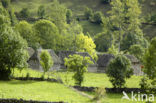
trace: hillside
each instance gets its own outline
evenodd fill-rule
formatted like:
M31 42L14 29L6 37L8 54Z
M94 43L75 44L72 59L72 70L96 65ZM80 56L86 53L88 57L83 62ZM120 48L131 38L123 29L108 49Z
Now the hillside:
M110 4L102 4L100 1L102 0L59 0L61 4L64 4L65 6L73 11L74 16L78 16L83 15L84 12L84 8L87 7L91 8L95 11L101 11L105 14L103 15L107 15L107 11L111 9ZM23 8L29 8L30 12L31 10L31 15L32 17L36 17L38 8L41 4L46 6L46 7L51 5L51 2L54 0L14 0L14 2L12 2L13 8L14 8L16 12L18 12ZM145 17L150 14L155 14L156 12L156 1L154 0L145 0L145 1L142 5L142 16ZM82 26L85 33L88 32L92 35L96 35L98 33L102 31L102 27L99 25L94 24L87 21L81 21L80 23ZM151 38L156 35L156 25L143 25L142 27L145 34L146 35L147 35ZM150 34L149 32L150 30Z

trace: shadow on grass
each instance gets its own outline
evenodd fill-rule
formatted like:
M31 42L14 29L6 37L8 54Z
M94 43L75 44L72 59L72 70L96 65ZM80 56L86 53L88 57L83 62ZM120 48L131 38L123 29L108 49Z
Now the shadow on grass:
M13 80L11 81L0 81L0 83L3 82L4 82L8 84L18 85L23 84L29 84L36 83L36 81L23 81L17 80Z

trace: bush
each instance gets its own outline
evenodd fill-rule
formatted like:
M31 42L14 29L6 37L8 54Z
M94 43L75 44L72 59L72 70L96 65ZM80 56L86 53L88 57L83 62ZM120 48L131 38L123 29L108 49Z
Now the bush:
M155 78L156 80L156 37L154 38L153 38L149 47L145 53L143 62L145 67L144 69L144 73L147 74L147 75L149 78L154 80Z
M98 23L96 24L101 24L102 22L103 17L103 13L99 11L95 12L95 13L92 19L91 18L91 22Z
M130 60L126 57L122 55L118 55L114 58L116 59L114 59L110 62L108 67L106 71L107 74L110 79L110 81L114 87L115 88L119 88L123 87L125 83L125 79L127 78L131 78L130 77L133 73L131 66L131 64Z
M0 62L0 80L6 80L10 79L10 76L13 68L22 68L27 67L28 53L26 49L27 48L27 44L25 40L20 36L18 32L14 32L16 31L9 25L11 24L7 18L8 17L4 16L0 15L0 59L1 57Z
M19 16L22 18L29 18L30 17L30 13L28 9L29 8L23 8L20 12Z
M15 24L15 28L20 34L27 42L29 47L31 47L36 50L39 46L38 41L38 39L33 30L32 25L25 21L20 21L16 26Z
M15 13L13 9L9 10L9 12L10 19L12 26L14 26L18 21L16 17Z
M58 42L59 44L58 40L60 39L59 36L60 36L59 33L58 29L55 24L48 20L40 20L36 22L33 26L34 30L36 35L39 40L39 42L42 47L42 48L47 49L51 49L56 50L57 44Z
M100 33L96 35L95 36L94 40L96 45L96 50L99 52L107 52L109 47L111 46L111 41L112 39L110 34L108 33Z
M145 76L141 79L139 86L140 84L140 88L145 91L148 89L149 89L150 85L149 80L149 78Z
M69 25L72 20L72 15L73 15L71 10L69 8L66 13L67 24L68 23Z
M10 4L10 0L1 0L2 4L4 8L8 8Z
M84 57L76 54L74 55L69 55L69 58L65 58L64 60L65 62L65 66L67 66L69 72L70 71L75 72L73 77L75 80L75 84L81 86L82 83L84 79L84 73L87 72L88 65L93 63L90 59L90 57Z
M84 15L88 21L93 15L93 10L90 8L86 7L85 10Z
M26 79L29 79L30 77L30 73L27 73L26 75Z
M40 57L40 63L44 71L44 75L48 70L49 72L49 70L53 65L53 61L51 56L49 52L45 50L46 51L42 51Z
M44 18L46 13L45 8L42 4L41 6L39 6L38 10L38 14L39 18L43 19Z
M156 91L156 81L154 80L149 79L146 75L141 79L139 86L140 84L140 88L146 92L146 93L151 94L151 93L154 94L156 93L155 89Z
M138 59L141 61L143 61L143 58L145 50L142 46L138 45L132 45L129 50L129 53L133 55Z
M151 16L151 22L156 23L156 14L155 14Z
M101 0L102 3L106 3L107 4L111 2L111 0Z
M104 87L98 87L100 88L96 88L95 91L95 96L93 100L97 100L97 101L104 97L104 96L106 93L106 91Z
M81 52L86 52L91 56L93 60L97 61L98 57L97 58L96 49L95 51L96 46L92 38L88 36L83 34L80 34L76 36L76 41L75 39L76 43L76 51Z
M117 48L112 44L110 48L109 48L107 53L110 54L112 54L116 56L118 53L119 55L119 51L118 48Z
M122 51L126 50L130 50L128 49L133 45L138 44L145 48L148 46L148 41L142 36L141 36L134 34L126 34L126 35L121 42L121 49Z

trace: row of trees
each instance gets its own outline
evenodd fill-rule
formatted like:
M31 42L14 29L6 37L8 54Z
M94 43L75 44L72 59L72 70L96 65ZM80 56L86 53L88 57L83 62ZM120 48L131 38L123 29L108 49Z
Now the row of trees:
M16 22L13 26L12 24L13 20L8 8L10 7L8 5L7 8L3 8L6 6L0 7L1 21L0 19L1 26L0 31L1 29L1 42L2 42L0 47L1 51L0 58L4 58L2 59L1 60L1 66L0 71L1 69L0 79L9 79L10 75L14 67L23 68L27 66L28 53L26 52L28 46L33 48L36 49L40 47L44 48L45 49L52 49L56 51L63 50L69 50L83 52L87 52L91 55L93 59L97 60L96 52L95 50L96 46L93 41L93 40L90 36L84 35L81 26L75 21L70 21L70 24L66 17L71 17L71 11L67 9L56 1L55 0L49 8L49 15L45 18L35 22L35 23L31 24L26 21L24 21ZM44 11L43 11L41 6L39 14L42 15ZM14 12L11 13L15 16Z
M144 36L144 35L140 27L141 25L141 6L138 1L139 0L132 0L134 1L126 0L124 1L120 0L116 0L111 2L112 9L108 12L109 16L107 17L103 16L102 18L103 32L98 34L94 37L95 43L97 47L96 50L100 52L108 52L110 48L111 51L113 48L117 48L113 50L124 51L122 52L127 53L128 53L132 54L136 56L137 54L137 58L140 59L138 56L137 52L133 52L135 51L131 50L137 47L135 45L140 48L139 50L144 49L148 47L148 42ZM140 57L142 54L141 52Z

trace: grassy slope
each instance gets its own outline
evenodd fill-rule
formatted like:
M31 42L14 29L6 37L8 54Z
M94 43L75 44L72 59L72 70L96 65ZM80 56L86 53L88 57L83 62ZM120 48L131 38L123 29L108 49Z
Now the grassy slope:
M86 103L90 100L86 98L73 91L61 84L57 83L44 82L28 81L20 81L12 80L14 81L4 82L0 81L0 95L1 93L0 99L3 94L3 98L16 98L20 99L20 98L28 100L32 100L49 101L63 101L71 103L73 102L76 103Z
M112 88L111 82L110 84L109 78L105 75L107 74L101 73L86 73L85 75L85 79L82 85L83 86L87 86L100 87L102 86L110 88L111 86ZM130 88L136 88L138 87L139 89L139 84L141 77L142 76L133 76L129 79L127 79L126 86ZM74 85L74 80L72 79L73 73L69 73L67 74L64 72L58 72L60 73L56 73L56 75L60 76L64 82L65 81L68 80L68 82L69 80L68 85Z
M106 16L106 12L111 9L109 4L102 4L101 5L100 0L59 0L61 4L63 4L67 7L73 10L74 15L83 15L84 7L86 7L86 6L91 8L95 11L99 10L103 12ZM18 2L13 2L12 4L15 11L19 11L23 8L27 7L31 11L31 15L35 17L36 17L37 9L40 5L50 6L50 3L54 0L18 0ZM90 23L87 21L81 21L80 24L81 24L83 28L85 33L88 32L92 35L94 35L102 31L101 26L94 24ZM152 6L150 5L154 2L155 4L155 0L145 0L145 2L142 8L143 8L143 16L147 15L148 13L152 14L156 12L156 6ZM151 37L155 36L156 30L156 26L145 25L142 27L145 34Z
M85 80L83 84L81 85L86 86L101 87L101 86L108 87L112 87L111 83L110 83L109 79L106 74L102 73L86 73L85 76ZM51 76L50 77L58 79L56 78L61 78L66 84L66 80L68 80L68 85L74 85L74 80L72 79L73 73L71 72L68 73L64 72L52 72L54 73L49 73ZM23 77L21 76L25 77L27 73L29 73L31 77L41 77L42 73L40 73L40 72L29 69L25 69L21 71L17 70L15 70L14 76L17 77ZM138 87L139 89L139 84L141 77L142 76L133 76L129 79L127 79L126 84L127 87L133 88L137 88ZM47 78L47 74L46 77L44 78Z

